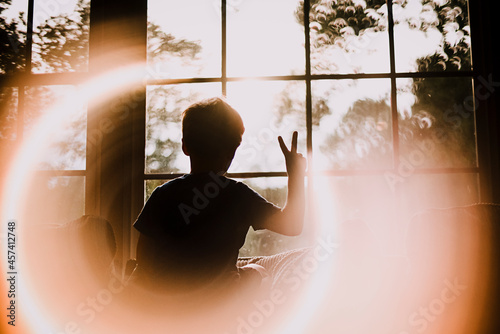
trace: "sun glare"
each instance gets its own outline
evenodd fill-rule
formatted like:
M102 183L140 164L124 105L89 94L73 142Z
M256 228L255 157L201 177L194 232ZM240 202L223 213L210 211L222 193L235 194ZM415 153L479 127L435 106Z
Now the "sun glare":
M39 121L25 137L15 157L11 162L6 184L3 193L9 195L4 197L2 205L2 221L22 221L27 212L23 200L28 192L32 191L31 184L33 174L42 154L47 148L47 143L51 141L51 135L63 129L75 106L80 106L91 100L102 102L139 84L143 84L144 74L140 66L130 66L130 67L96 77L81 85L78 90L70 94L66 98L51 106L45 111ZM47 332L52 329L49 324L49 319L43 316L44 312L36 307L33 296L22 293L20 297L20 302L25 308L33 328ZM29 291L30 283L30 278L19 274L19 287L24 291ZM22 257L20 257L18 265L21 273L27 269ZM18 253L23 253L22 249L28 246L24 243L21 235L18 247L22 250ZM20 233L28 231L31 226L25 226L19 229ZM2 228L2 233L7 236L7 223ZM2 260L4 272L8 272ZM55 210L56 208L47 207L46 210ZM6 253L3 258L8 258Z
M273 276L269 291L248 298L250 308L238 299L221 313L203 313L198 318L208 325L229 322L239 334L251 334L272 328L272 333L292 334L337 332L342 333L407 334L417 332L442 333L444 327L478 327L488 303L493 257L489 226L469 213L454 217L446 210L480 201L478 155L474 112L443 110L444 101L452 105L474 97L472 71L457 74L457 78L445 74L419 75L419 60L445 54L444 43L455 47L466 37L456 21L438 28L435 10L423 11L421 1L393 2L394 24L387 30L387 5L366 9L366 1L356 1L344 11L359 12L359 32L350 27L335 38L321 36L319 19L312 23L310 67L306 73L304 30L296 11L304 1L224 0L227 16L222 26L220 7L204 0L176 1L149 0L149 22L157 24L156 37L148 39L148 50L158 43L157 57L142 63L97 75L59 95L28 130L8 166L0 206L2 222L19 222L18 254L29 254L18 258L19 301L26 326L34 333L78 332L69 316L77 320L105 333L164 332L166 303L174 311L177 329L200 325L181 313L171 298L132 286L132 297L119 294L129 282L113 271L105 287L90 279L96 294L90 296L85 287L63 282L58 291L38 291L44 279L22 274L44 269L32 254L38 252L29 241L46 242L43 237L27 235L44 222L42 210L56 213L66 202L43 206L50 200L27 201L38 188L35 179L52 173L39 167L52 158L47 154L58 135L77 132L71 123L82 107L91 104L88 113L120 96L140 87L146 96L145 122L139 125L146 135L144 151L145 171L141 175L148 197L158 180L189 172L191 158L182 153L181 115L187 106L202 99L225 93L228 103L240 113L246 129L229 170L271 202L284 206L287 200L287 167L277 139L281 135L289 146L293 131L298 131L298 152L310 158L306 181L308 195L304 232L300 237L276 236L269 231L269 238L247 238L254 248L278 255L267 263ZM79 194L71 188L71 196L90 196L84 180L93 170L90 166L55 170L54 175L79 177ZM82 301L66 314L48 314L59 300ZM322 1L311 6L311 12L327 19L315 6L336 8L338 1ZM85 136L96 128L85 126L85 130L67 142L91 143ZM369 15L378 15L381 21L368 28L360 28L363 24L372 25ZM133 242L119 234L117 243L129 247ZM119 148L96 154L100 160L107 154L123 153ZM1 225L2 243L8 233L8 224ZM447 1L430 1L436 9ZM332 17L332 26L346 20ZM101 309L93 307L96 300L101 300ZM2 270L7 273L7 263L2 260ZM96 167L99 178L106 174ZM295 257L279 258L293 252ZM75 165L84 166L83 157ZM422 21L430 26L421 30ZM7 258L6 246L1 256ZM136 157L125 157L129 163Z

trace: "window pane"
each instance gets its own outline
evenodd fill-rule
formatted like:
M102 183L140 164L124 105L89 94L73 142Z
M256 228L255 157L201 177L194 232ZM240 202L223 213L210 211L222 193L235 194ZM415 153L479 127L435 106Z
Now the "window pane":
M0 74L11 73L15 72L23 68L25 63L25 42L26 26L24 22L26 22L26 15L28 4L28 0L14 0L9 3L3 0L0 6L0 34L2 42L0 45Z
M334 239L339 239L339 229L344 229L344 233L349 231L350 225L344 225L347 231L341 226L349 221L362 221L364 225L353 224L351 232L358 233L360 237L382 238L383 233L387 233L395 217L396 210L395 193L386 179L384 175L366 175L364 176L316 176L314 180L314 189L312 201L315 205L317 219L321 235L328 235L332 234Z
M475 122L474 110L478 107L475 103L472 82L472 78L416 78L414 79L401 79L397 80L398 90L398 106L400 118L399 123L401 162L410 168L447 167L473 167L477 166L476 155Z
M36 176L30 185L30 189L36 189L36 191L28 191L28 197L23 202L27 207L19 212L25 212L25 219L34 224L62 224L81 217L84 213L84 192L85 176Z
M378 249L391 252L403 250L407 225L414 214L420 211L432 208L443 208L473 204L479 201L477 174L418 174L397 175L392 172L384 175L368 176L350 176L344 177L316 176L314 184L313 202L316 206L316 211L321 234L326 235L332 234L336 240L342 242L342 238L360 238L362 242L355 245L367 247L375 245Z
M317 81L312 83L313 111L313 146L314 166L316 170L333 169L372 169L391 168L393 159L392 140L392 127L390 103L390 79L370 79L368 80L357 80Z
M36 0L34 10L34 29L32 55L33 59L33 73L40 73L69 72L83 72L88 70L89 17L90 13L90 0L85 0L81 1L73 0L58 2L50 0Z
M298 1L282 0L255 0L251 1L227 1L227 76L255 76L305 74L304 40L304 34L303 25L297 18L296 10L300 10Z
M332 0L328 1L312 1L310 15L311 68L312 74L347 73L358 73L389 72L389 49L387 9L384 1L343 1Z
M50 114L58 113L58 121L62 119L61 123L57 125L47 125L47 142L44 143L45 151L40 154L38 169L47 170L84 170L86 162L86 150L87 106L76 103L69 97L73 94L77 94L77 88L73 86L33 86L26 89L25 98L24 131L27 136L37 127L42 126L39 122L44 121ZM58 105L63 101L72 101L72 104L66 103L62 110Z
M260 230L256 231L250 228L245 243L240 250L239 256L256 256L271 255L304 246L305 242L303 237L292 237L286 236L266 230ZM281 207L285 205L287 193L287 178L281 177L275 178L263 178L237 179L246 184L270 202Z
M454 71L471 70L471 56L470 47L471 43L468 10L468 1L402 1L394 4L394 15L395 25L394 30L396 61L396 69L401 72Z
M147 93L146 132L146 173L158 173L189 172L190 168L189 163L189 159L182 153L181 146L182 133L181 132L181 114L188 106L202 99L221 95L221 87L220 83L207 83L203 84L168 85L162 86L148 86Z
M468 205L474 204L480 202L478 180L478 175L474 173L468 174L451 174L419 175L408 173L410 174L400 174L398 178L392 179L388 178L392 184L399 184L402 196L400 203L402 209L408 221L414 213L430 208L445 208Z
M193 0L176 1L170 0L149 0L148 5L148 66L150 73L156 78L214 77L221 76L221 39L220 6L217 1Z
M5 87L0 89L0 142L3 144L11 143L16 140L17 136L17 128L18 106L18 87Z
M241 114L245 128L242 142L237 151L229 172L247 172L286 171L284 158L278 143L277 137L281 135L289 147L292 133L295 130L299 132L298 143L298 151L306 156L305 105L305 83L292 81L247 81L243 82L231 82L227 84L227 96L229 103Z
M11 161L17 147L16 140L18 138L18 89L11 87L0 88L0 161L4 162L0 168L0 175L6 175Z

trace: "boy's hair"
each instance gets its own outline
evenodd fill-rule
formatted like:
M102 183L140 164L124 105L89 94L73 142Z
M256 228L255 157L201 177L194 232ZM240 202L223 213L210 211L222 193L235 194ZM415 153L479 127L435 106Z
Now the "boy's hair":
M186 148L190 155L194 155L198 157L207 158L219 157L228 154L232 154L240 144L244 130L243 122L238 112L234 109L221 98L217 97L200 101L188 107L182 114L182 131L183 141Z

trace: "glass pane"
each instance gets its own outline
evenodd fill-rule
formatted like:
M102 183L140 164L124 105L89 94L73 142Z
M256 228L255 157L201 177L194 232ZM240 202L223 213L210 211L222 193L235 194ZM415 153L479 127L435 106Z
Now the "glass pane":
M313 74L348 73L358 73L389 72L390 65L389 49L387 9L384 1L339 1L335 0L319 1L311 1L310 22L311 62L311 70Z
M314 180L314 190L311 201L314 202L319 232L321 236L331 235L334 240L341 243L347 238L361 238L362 243L353 243L359 247L380 247L379 243L392 232L396 211L395 193L383 175L367 175L363 176L317 176ZM403 222L398 221L401 226Z
M227 1L227 76L256 76L305 74L304 37L303 25L297 18L297 9L300 13L299 1L281 0L255 0L251 1Z
M286 236L266 230L260 230L256 231L250 228L245 243L240 250L239 256L243 257L248 256L256 256L271 255L297 248L303 245L303 236L293 237ZM246 184L270 202L281 207L285 205L287 193L287 178L281 177L275 178L263 178L237 179Z
M11 73L15 72L23 68L25 63L25 52L26 15L28 4L28 0L14 0L8 2L3 0L0 6L0 34L2 42L0 45L0 74Z
M83 72L88 70L89 23L90 7L90 0L73 0L56 2L51 0L36 0L34 10L34 20L33 24L34 28L32 53L33 61L33 73L72 72Z
M317 81L312 83L313 111L313 148L314 166L315 170L334 169L372 169L391 168L393 159L392 152L392 127L390 103L390 79L370 79L368 80L357 80Z
M191 0L178 1L168 0L149 0L148 5L148 66L150 74L155 78L215 77L221 76L221 26L220 19L221 15L219 1Z
M144 203L148 200L155 188L171 180L145 180L145 190Z
M477 106L474 96L472 78L415 78L413 79L398 79L398 106L400 118L399 123L401 162L407 168L450 167L473 167L477 165L476 152L475 123L475 115L474 111Z
M36 176L30 184L30 189L36 189L36 191L28 191L26 200L24 201L26 208L20 211L26 213L24 219L34 224L62 224L81 217L84 213L84 194L85 176Z
M242 142L237 151L229 172L253 172L286 171L284 158L278 143L277 137L281 135L288 146L290 145L292 132L296 130L299 134L298 141L298 151L306 156L305 94L305 83L292 81L247 81L243 82L231 82L227 84L227 96L229 103L241 114L245 128Z
M0 142L3 144L11 143L16 140L17 136L18 93L18 87L5 87L0 89Z
M77 88L73 86L33 86L26 89L24 123L24 131L27 136L35 129L39 127L45 127L47 142L43 144L46 149L40 155L40 159L37 168L44 170L84 170L86 162L87 106L76 103L70 98L72 94L77 94ZM50 124L43 125L47 118L55 114L59 115L56 120L61 122L58 125ZM58 105L63 101L71 101L71 103L65 103L62 109Z
M400 72L455 71L471 70L471 41L468 11L468 1L399 1L394 3L394 18L395 24L394 31L396 62L396 69Z
M312 201L317 219L319 237L331 236L331 239L340 244L340 251L354 247L357 252L368 252L365 254L375 254L375 252L386 251L394 245L395 237L400 239L404 237L404 222L397 219L397 209L396 194L386 180L384 175L365 175L361 176L317 176L314 181L314 189Z
M158 173L187 172L190 170L189 159L182 153L181 146L182 133L181 130L181 114L189 105L203 99L221 95L221 87L220 83L206 83L202 84L168 85L162 86L148 86L147 91L146 134L146 173Z
M312 201L315 205L315 209L320 227L320 235L334 235L333 239L339 242L342 250L342 243L352 238L351 244L361 249L369 249L400 253L405 249L406 228L414 214L425 209L436 208L445 208L473 204L479 201L477 174L427 174L397 175L393 173L387 173L383 175L367 176L316 176L314 183L314 189Z
M402 196L400 204L408 219L415 213L430 208L445 208L475 204L480 201L479 194L478 175L474 173L469 174L434 174L418 175L412 174L398 175L398 178L389 178L391 185L400 184Z

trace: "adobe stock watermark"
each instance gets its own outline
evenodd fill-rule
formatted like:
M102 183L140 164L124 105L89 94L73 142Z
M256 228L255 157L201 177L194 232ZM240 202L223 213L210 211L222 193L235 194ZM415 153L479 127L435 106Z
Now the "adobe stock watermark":
M79 320L69 321L64 324L62 331L45 333L48 334L83 334L84 332L82 324L88 325L97 317L97 313L102 312L113 300L115 295L122 292L128 284L128 282L113 276L108 283L107 287L99 290L95 295L87 297L87 298L76 306L76 315L82 318Z
M273 116L270 120L268 126L261 128L256 135L245 137L244 141L237 151L238 155L244 159L238 160L233 160L232 165L233 170L237 168L243 163L246 163L256 159L260 152L261 152L269 145L277 144L277 137L288 129L292 122L286 118L279 120L277 116Z
M479 84L474 89L474 94L466 97L461 104L456 104L451 108L443 112L443 119L451 126L447 129L439 128L434 131L430 139L426 139L418 143L416 147L404 157L401 157L399 165L396 172L385 172L384 176L387 183L393 192L395 192L397 184L404 182L415 173L416 169L424 165L427 157L435 152L438 144L444 143L449 137L449 132L460 128L464 120L474 117L474 114L482 101L486 101L495 91L500 85L500 81L497 82L493 80L493 75L489 74L487 78L480 76L478 79Z
M429 325L437 320L440 315L444 313L448 306L456 301L459 296L467 289L467 285L459 283L458 278L455 278L451 283L447 278L444 282L444 287L438 296L430 301L426 306L422 306L417 310L409 315L408 320L408 324L415 330L411 331L401 331L397 334L423 333L427 329Z
M134 110L138 105L144 101L144 93L139 86L139 88L126 93L114 99L109 106L109 112L110 116L107 116L100 119L98 123L90 132L88 136L87 143L88 145L93 146L100 145L105 134L110 134L116 130L121 122L124 122L131 117L133 108Z
M328 260L332 255L335 249L339 248L339 244L332 241L331 235L324 238L318 238L316 245L310 249L294 268L286 273L280 285L273 287L266 298L262 300L254 300L252 303L252 311L243 316L241 315L237 317L236 331L233 333L240 334L253 334L257 329L265 324L266 320L270 318L276 311L279 306L287 303L287 293L293 292L297 291L312 274L317 271L320 265ZM223 334L230 334L227 331Z
M178 207L184 220L187 225L190 224L190 217L193 215L198 215L204 209L208 206L211 200L218 196L221 190L228 186L230 182L229 179L223 179L218 175L211 171L209 174L212 180L204 185L202 191L196 187L192 189L193 195L192 204L180 203Z

